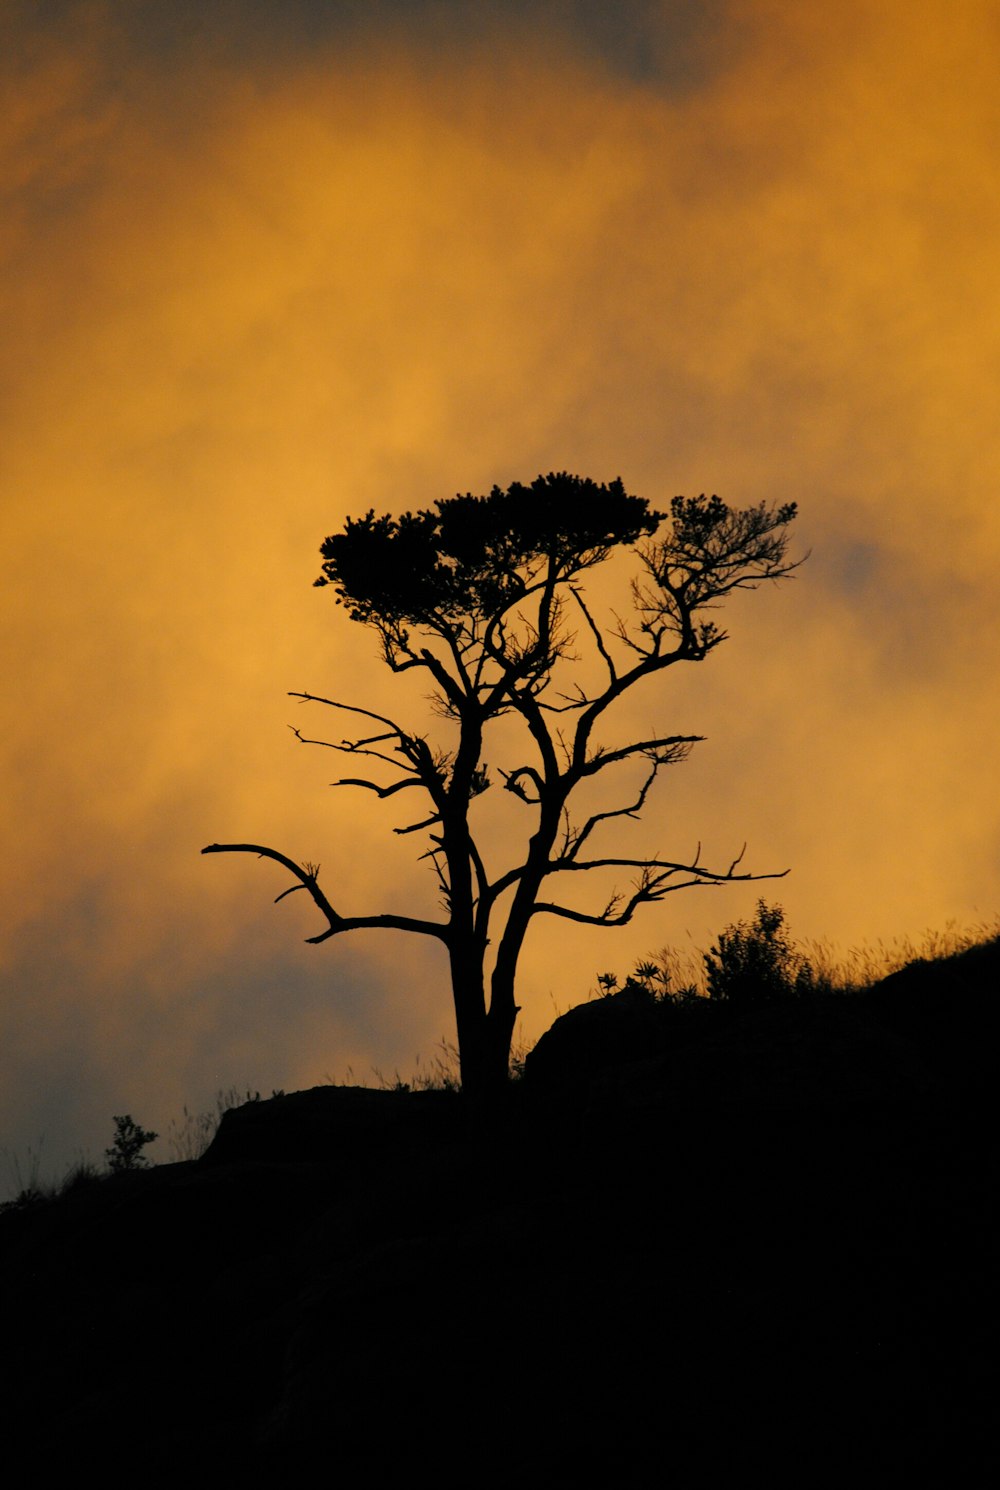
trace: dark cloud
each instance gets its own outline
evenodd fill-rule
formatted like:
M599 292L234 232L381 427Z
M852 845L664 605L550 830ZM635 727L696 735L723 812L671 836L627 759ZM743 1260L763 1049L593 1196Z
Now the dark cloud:
M725 0L622 0L615 5L593 0L400 0L233 0L170 0L113 0L104 10L113 23L108 40L116 39L118 61L146 59L173 72L198 61L230 68L308 61L329 48L334 56L391 46L439 53L462 49L547 50L552 58L576 54L583 62L601 64L625 80L684 91L705 82L733 45L733 22L724 36L729 7ZM43 0L20 7L19 24L38 39L64 32L70 36L91 9L84 0Z

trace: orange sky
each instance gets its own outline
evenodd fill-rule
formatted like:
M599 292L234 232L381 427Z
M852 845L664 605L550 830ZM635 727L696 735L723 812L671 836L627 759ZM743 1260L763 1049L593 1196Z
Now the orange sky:
M1 1144L98 1157L118 1111L154 1127L232 1084L287 1088L378 1067L407 1074L452 1027L443 967L417 939L357 935L310 949L300 939L317 929L301 896L272 908L281 872L248 859L199 859L202 843L251 838L320 862L346 913L433 908L434 886L369 798L329 792L330 753L297 748L285 725L309 723L284 695L298 688L397 707L368 636L312 586L320 541L350 514L407 507L560 468L625 484L662 507L675 492L717 491L731 503L799 501L798 547L813 554L793 583L742 598L725 614L732 641L624 719L710 737L664 784L646 819L651 846L720 862L748 839L751 868L793 868L782 883L673 897L621 933L538 934L528 947L520 993L529 1037L614 969L665 943L702 945L764 893L783 901L794 934L849 944L994 917L1000 907L1000 810L996 789L1000 452L997 447L1000 7L994 1L844 0L835 8L774 0L626 5L617 30L592 6L438 6L325 7L298 0L282 13L242 0L217 7L107 2L6 6L1 34L2 472L5 822Z

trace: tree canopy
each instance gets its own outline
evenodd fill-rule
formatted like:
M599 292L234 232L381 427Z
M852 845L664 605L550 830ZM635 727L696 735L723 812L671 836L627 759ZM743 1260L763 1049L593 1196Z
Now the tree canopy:
M655 531L663 515L649 512L647 499L627 495L620 479L605 485L564 473L537 477L529 486L514 482L506 491L495 485L486 498L467 494L436 502L435 509L376 518L372 509L360 520L348 519L343 532L326 538L320 549L324 561L317 585L332 584L352 619L385 627L420 624L435 629L491 618L525 597L542 572L561 583L606 558L614 546L633 543Z

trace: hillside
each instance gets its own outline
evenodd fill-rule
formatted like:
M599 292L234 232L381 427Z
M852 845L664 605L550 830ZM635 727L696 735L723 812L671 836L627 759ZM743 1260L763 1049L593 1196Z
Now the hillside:
M713 1465L742 1474L754 1460L811 1474L858 1464L895 1475L937 1451L976 1466L992 1411L995 1162L993 1137L1000 944L997 940L951 958L913 965L857 997L821 997L736 1011L719 1004L649 1010L619 996L571 1011L542 1042L500 1109L469 1111L458 1094L325 1087L250 1104L227 1115L205 1158L80 1185L55 1200L0 1213L8 1416L55 1458L184 1461L192 1452L246 1465L320 1453L343 1475L424 1471L446 1483L506 1483L518 1465L561 1477L576 1470L634 1477Z

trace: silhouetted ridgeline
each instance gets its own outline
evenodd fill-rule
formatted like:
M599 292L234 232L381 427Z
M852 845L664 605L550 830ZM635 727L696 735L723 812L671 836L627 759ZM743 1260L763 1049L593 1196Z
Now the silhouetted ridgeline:
M339 1477L425 1471L444 1484L506 1484L520 1474L618 1476L626 1483L716 1467L744 1477L757 1461L821 1481L835 1468L898 1475L942 1452L952 1483L979 1465L992 1416L996 1247L994 1129L1000 941L948 959L910 966L859 997L819 997L740 1008L712 1002L670 1005L620 995L569 1012L541 1042L500 1107L471 1111L457 1093L324 1088L249 1104L226 1115L205 1158L78 1186L58 1200L0 1214L8 1420L52 1461L190 1462L192 1452L229 1465L288 1464L317 1454Z

